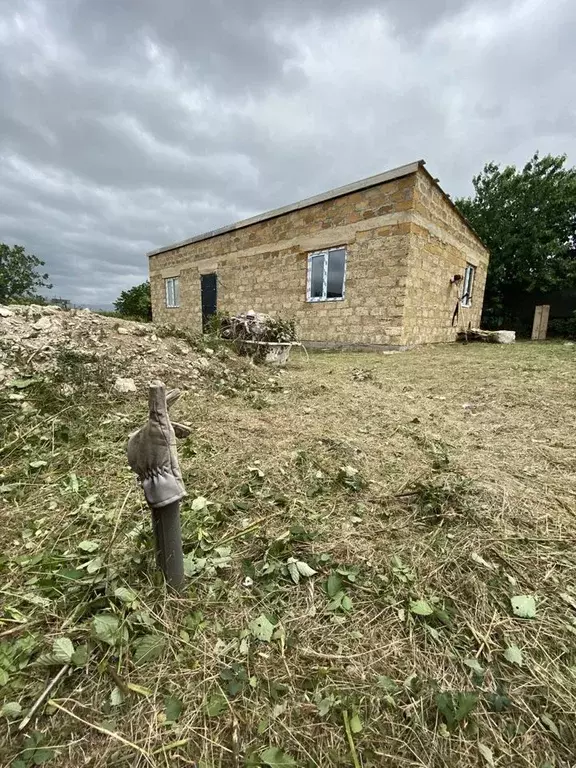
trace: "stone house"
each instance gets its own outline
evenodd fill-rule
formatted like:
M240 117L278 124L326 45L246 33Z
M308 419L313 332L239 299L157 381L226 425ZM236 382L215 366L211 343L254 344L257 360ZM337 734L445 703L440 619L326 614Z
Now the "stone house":
M402 347L421 343L454 341L459 327L479 327L489 255L486 248L425 167L424 161L418 161L148 253L154 321L200 331L215 309L235 313L252 309L295 320L300 338L311 345L339 346Z

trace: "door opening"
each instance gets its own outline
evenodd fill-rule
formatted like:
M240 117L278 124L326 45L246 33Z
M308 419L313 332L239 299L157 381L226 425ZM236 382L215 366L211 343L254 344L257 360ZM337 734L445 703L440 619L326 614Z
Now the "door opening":
M203 332L206 332L211 318L217 311L217 273L201 274L201 294L202 322Z

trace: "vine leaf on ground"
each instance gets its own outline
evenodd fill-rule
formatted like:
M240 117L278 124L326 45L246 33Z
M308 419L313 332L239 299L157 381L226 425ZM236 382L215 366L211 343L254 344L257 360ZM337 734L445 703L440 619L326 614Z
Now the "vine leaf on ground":
M17 702L5 702L0 710L0 717L5 717L9 719L13 719L18 717L21 713L22 709L21 705Z
M183 709L183 705L181 701L177 698L173 696L167 696L165 700L165 714L167 722L176 722L180 716Z
M163 653L165 645L165 640L161 635L153 634L148 634L138 639L134 644L134 659L135 663L140 664L146 663L158 659Z
M515 664L521 667L523 664L523 658L521 650L515 645L507 647L504 653L504 657L511 663Z
M495 764L492 750L486 745L482 743L478 743L478 749L481 754L490 768L494 768Z
M270 642L274 631L274 626L266 616L262 614L262 615L252 621L249 625L250 632L255 638L264 642Z
M349 722L350 728L353 734L356 734L361 732L363 728L362 723L358 714L354 714L351 718Z
M308 578L316 574L318 572L310 567L306 562L297 560L292 557L288 559L287 564L288 570L293 581L297 584L299 583L301 577Z
M536 605L534 597L529 595L520 595L511 597L511 604L514 615L519 617L528 619L535 618L536 614Z
M342 587L342 579L340 575L336 573L331 573L327 581L326 586L326 590L329 597L333 598L341 591Z
M540 714L540 719L543 724L559 739L561 738L560 733L555 723L552 719L547 713Z
M270 768L296 768L296 763L290 755L276 747L271 747L261 752L260 757L262 763Z
M410 601L410 611L414 614L421 616L428 616L434 614L434 609L426 600L420 599L415 601Z
M52 656L55 662L63 664L67 664L71 662L73 657L74 651L75 650L73 644L69 638L64 637L62 638L58 638L54 641L52 649Z
M209 698L204 707L204 710L207 716L212 717L216 717L220 715L228 709L228 703L226 697L220 693L216 693Z
M120 623L117 617L111 614L104 613L94 616L92 623L92 630L95 638L113 647L120 638Z

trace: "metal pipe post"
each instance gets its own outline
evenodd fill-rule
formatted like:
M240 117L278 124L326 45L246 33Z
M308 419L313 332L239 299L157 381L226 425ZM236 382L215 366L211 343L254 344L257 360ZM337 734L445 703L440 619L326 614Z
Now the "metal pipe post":
M162 572L169 587L180 593L184 586L184 565L180 516L180 502L177 501L160 508L152 509L152 520L155 542L156 564Z

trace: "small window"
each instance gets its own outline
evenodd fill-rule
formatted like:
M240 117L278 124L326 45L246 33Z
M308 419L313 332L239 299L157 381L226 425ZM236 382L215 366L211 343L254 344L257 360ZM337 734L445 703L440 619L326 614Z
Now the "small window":
M180 307L179 278L175 277L165 279L165 284L166 306L170 308Z
M346 251L344 247L339 247L308 254L307 302L321 301L343 300L345 293Z
M476 269L472 264L467 264L464 275L464 280L461 303L465 307L471 306L474 286L475 274Z

